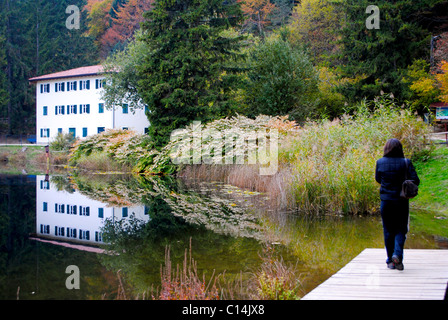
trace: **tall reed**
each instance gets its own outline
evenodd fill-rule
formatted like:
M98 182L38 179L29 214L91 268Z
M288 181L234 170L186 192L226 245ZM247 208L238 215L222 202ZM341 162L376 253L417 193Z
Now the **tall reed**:
M376 160L382 157L383 147L386 141L391 138L397 138L402 141L407 158L425 157L431 150L428 138L429 128L424 122L409 111L397 107L387 98L381 98L374 101L371 106L365 102L358 107L356 114L331 121L311 122L304 125L297 135L287 137L289 140L281 150L279 157L281 161L290 165L291 175L292 173L287 206L307 213L321 214L330 213L336 214L371 213L377 211L378 193L379 187L374 178ZM373 111L368 110L373 107Z
M181 268L178 264L174 272L172 265L170 254L170 248L167 246L165 253L165 265L161 267L161 290L158 299L163 300L215 300L219 299L218 290L216 286L216 279L213 274L211 278L207 284L204 276L202 280L201 280L198 274L196 261L192 258L191 247L191 240L190 245L189 253L185 250L184 260Z

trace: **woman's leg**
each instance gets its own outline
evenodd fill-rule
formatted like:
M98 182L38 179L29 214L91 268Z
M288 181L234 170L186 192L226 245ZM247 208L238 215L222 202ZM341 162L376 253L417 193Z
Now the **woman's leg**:
M404 246L406 239L407 232L409 231L409 201L405 199L398 201L397 206L396 212L397 222L397 231L395 237L394 251L394 255L398 257L399 261L402 262L404 254Z
M386 264L392 262L392 257L394 253L395 247L395 236L396 238L395 232L393 215L392 214L393 210L391 210L391 205L390 201L386 201L382 200L380 208L381 213L383 228L384 239L387 256Z

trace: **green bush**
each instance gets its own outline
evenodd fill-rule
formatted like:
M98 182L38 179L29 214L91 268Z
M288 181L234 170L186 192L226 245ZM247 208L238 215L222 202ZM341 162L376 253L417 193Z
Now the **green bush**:
M149 138L144 135L140 135L133 131L129 130L110 129L98 134L94 135L84 140L78 141L73 147L70 154L70 161L72 165L76 165L83 156L84 160L93 153L104 153L106 157L122 165L133 167L145 153Z
M55 151L68 151L72 145L76 142L76 139L73 134L69 133L64 134L62 133L58 133L56 137L53 141L50 142L50 148Z
M305 51L291 46L288 42L276 36L273 36L255 46L250 52L248 60L248 64L250 69L246 86L245 91L246 102L249 107L249 116L255 116L262 114L276 116L282 116L287 115L296 120L305 120L312 115L317 104L318 82L318 75Z

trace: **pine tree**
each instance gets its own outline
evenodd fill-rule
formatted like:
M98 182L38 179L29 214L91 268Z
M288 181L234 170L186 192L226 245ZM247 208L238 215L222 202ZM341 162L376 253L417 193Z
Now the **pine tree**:
M147 115L151 125L149 131L157 148L167 143L173 130L184 126L195 120L205 122L215 118L230 115L236 107L232 95L239 80L238 69L230 66L229 61L239 58L240 37L224 37L221 32L242 22L242 12L236 1L208 0L157 0L153 10L145 14L147 20L142 24L143 34L142 38L151 48L143 64L139 68L139 93L149 109Z
M95 47L91 38L85 36L85 16L81 23L81 30L68 30L65 24L67 16L65 12L68 5L77 5L81 10L85 3L85 0L0 0L0 67L3 72L0 76L0 97L1 116L8 119L8 131L13 134L28 133L34 133L35 97L35 88L27 81L31 77L97 63ZM2 89L7 91L6 96L1 93Z
M292 47L287 41L276 36L272 36L265 41L253 47L249 54L248 63L250 67L248 74L248 79L245 88L245 92L246 102L249 107L248 113L252 116L263 114L277 116L289 115L292 119L302 121L311 116L317 103L318 81L318 76L307 54L301 49Z
M7 118L7 110L6 110L9 99L7 80L6 73L7 69L6 48L6 37L5 11L1 10L0 13L0 118ZM0 122L0 131L2 130Z
M403 70L416 59L429 57L430 34L419 22L419 17L423 11L428 9L441 0L432 0L416 1L406 0L392 1L384 0L375 2L379 9L380 17L380 24L379 29L366 27L366 21L369 17L369 13L366 13L366 8L372 3L367 0L348 0L343 3L346 16L346 25L342 33L342 43L341 58L345 60L343 70L345 76L355 77L357 81L345 87L344 92L348 97L369 98L379 95L381 91L393 93L397 99L402 98L403 86L402 78Z

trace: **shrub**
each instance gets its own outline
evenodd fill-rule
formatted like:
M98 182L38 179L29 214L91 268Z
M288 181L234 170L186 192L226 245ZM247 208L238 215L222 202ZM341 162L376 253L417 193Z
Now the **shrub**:
M70 160L72 164L78 164L81 158L85 161L92 153L104 153L103 160L107 162L115 161L121 165L133 167L143 155L145 151L145 147L148 143L148 138L144 135L140 135L133 131L129 130L110 129L98 134L94 135L84 140L76 142L71 151L70 156Z
M274 117L262 115L252 119L239 115L238 116L226 118L199 125L192 124L183 129L178 131L181 134L174 136L166 146L159 152L154 150L144 155L140 158L135 171L155 174L162 173L169 174L174 172L186 164L195 164L195 151L200 150L198 154L202 157L201 163L204 163L204 156L210 155L211 161L216 164L223 165L225 162L224 154L221 152L230 148L235 151L231 162L235 164L237 156L242 158L244 163L248 163L248 155L253 152L256 152L261 142L259 137L256 143L248 143L248 139L256 139L256 132L264 132L268 133L270 129L277 129L280 135L296 128L295 122L287 120L287 117ZM195 147L194 134L200 130L201 132L200 146ZM231 141L224 139L225 136L235 138ZM172 159L176 159L180 165L175 165ZM237 138L244 138L244 143L238 144L242 141Z
M53 141L50 142L50 148L55 151L68 151L72 145L76 142L76 139L73 134L69 133L64 134L62 133L58 133L56 137Z
M286 41L277 36L273 36L255 46L250 52L248 58L248 62L250 69L245 90L246 101L250 109L249 113L252 117L260 114L275 115L289 115L298 120L304 120L312 114L315 108L317 100L318 84L318 75L305 51L298 48L294 48Z

